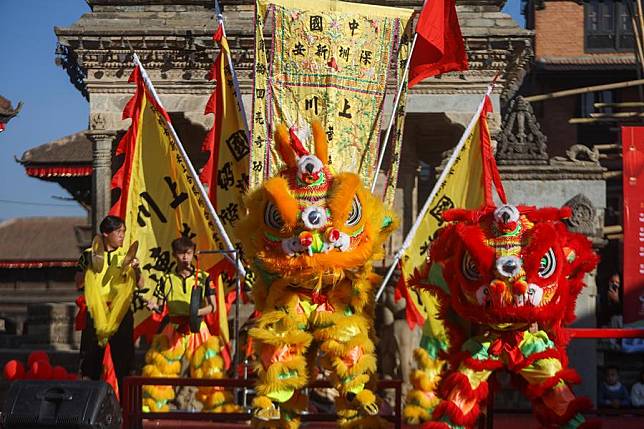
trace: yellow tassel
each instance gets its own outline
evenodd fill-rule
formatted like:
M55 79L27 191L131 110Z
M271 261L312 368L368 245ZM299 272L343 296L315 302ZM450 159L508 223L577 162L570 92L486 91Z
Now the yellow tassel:
M268 397L264 396L257 396L253 399L252 403L252 407L258 409L269 409L273 407L273 403L272 402Z
M403 416L406 423L413 425L417 425L423 422L429 421L431 418L430 412L423 408L415 405L406 405L404 409Z
M277 347L285 345L293 346L300 349L303 349L309 346L312 340L312 335L304 331L294 329L290 331L284 332L278 335L272 330L256 328L249 329L249 335L256 341L260 343L267 344Z

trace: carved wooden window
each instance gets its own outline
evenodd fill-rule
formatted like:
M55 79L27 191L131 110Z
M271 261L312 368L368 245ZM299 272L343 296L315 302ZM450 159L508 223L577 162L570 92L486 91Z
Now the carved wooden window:
M584 3L585 39L585 50L588 52L599 52L632 51L634 46L634 40L631 19L631 11L635 10L633 0L623 0L619 1L611 0L591 0Z

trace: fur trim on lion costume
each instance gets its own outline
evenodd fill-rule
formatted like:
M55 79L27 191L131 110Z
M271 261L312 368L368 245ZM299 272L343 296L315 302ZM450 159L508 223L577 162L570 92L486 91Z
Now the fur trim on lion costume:
M306 409L306 399L298 391L307 384L318 364L330 372L330 377L340 394L336 404L340 427L376 428L380 426L376 397L367 386L376 368L373 341L373 289L379 278L372 273L372 261L382 257L382 245L396 224L393 215L385 209L383 203L366 189L358 176L352 173L334 173L328 163L326 134L317 121L311 125L316 155L308 153L295 133L282 125L278 126L275 136L277 150L286 166L249 196L246 203L249 213L241 224L239 236L243 237L246 253L258 278L252 287L256 307L262 313L254 328L250 330L259 362L256 368L259 378L257 389L259 396L255 399L253 424L257 427L275 427L294 428L299 425L299 414Z
M479 405L488 395L488 378L496 369L504 369L511 373L516 383L532 403L536 417L546 427L582 428L596 425L583 419L581 412L593 405L585 398L575 398L568 384L580 382L575 371L567 367L566 339L562 332L562 325L574 321L575 302L583 287L584 276L595 268L598 260L587 237L569 232L562 220L570 216L570 209L541 209L506 205L498 207L486 207L480 210L450 210L444 213L444 219L450 223L441 229L431 247L429 264L424 275L412 282L414 286L426 289L436 298L438 318L443 321L449 336L449 344L427 331L416 354L418 369L413 377L414 390L409 394L405 414L410 423L426 422L422 428L472 428L479 415ZM453 320L461 320L461 326L454 325Z

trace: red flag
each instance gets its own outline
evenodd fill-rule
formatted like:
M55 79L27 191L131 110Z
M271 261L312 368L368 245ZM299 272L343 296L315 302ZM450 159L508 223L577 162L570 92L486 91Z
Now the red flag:
M109 342L104 349L103 366L103 371L102 376L103 380L113 388L117 401L119 398L119 390L111 353L111 348Z
M399 262L400 277L395 286L394 298L396 302L403 298L406 300L406 309L405 307L406 319L409 327L412 331L417 326L422 327L425 321L424 317L418 309L416 300L413 299L408 288L404 277L402 274L402 264Z
M467 70L468 66L464 43L455 6L455 0L427 0L421 12L416 29L418 36L410 62L410 69L409 88L428 77L452 71Z
M483 167L483 178L485 193L485 204L489 206L494 206L492 188L493 184L500 199L503 204L507 204L507 199L496 163L491 144L491 139L489 129L487 122L487 115L493 112L492 102L487 94L484 100L484 104L480 116L480 133Z
M225 52L221 50L212 66L208 76L208 80L216 80L217 84L214 92L210 95L205 108L205 114L215 114L215 124L208 132L202 144L202 151L209 153L209 158L200 173L200 179L203 184L208 187L208 193L209 199L216 205L216 184L217 180L216 171L219 152L219 136L217 135L220 127L221 117L221 111L217 109L217 105L221 105L222 93L221 87L223 79L217 72L222 66L222 62L225 61ZM220 42L223 36L222 26L220 24L213 38L216 42Z

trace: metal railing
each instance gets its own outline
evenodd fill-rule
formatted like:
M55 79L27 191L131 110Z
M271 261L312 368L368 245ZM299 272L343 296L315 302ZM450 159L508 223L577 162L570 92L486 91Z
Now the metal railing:
M591 339L614 338L644 338L644 329L640 328L568 328L564 331L573 339ZM530 414L531 410L510 409L496 410L491 405L494 401L494 394L491 390L486 400L487 404L479 419L478 424L478 429L493 429L494 425L494 414ZM594 415L605 415L609 416L632 414L639 416L644 416L644 410L630 409L619 410L601 409L593 409L584 413Z
M124 377L122 398L123 414L123 429L143 429L143 420L184 420L222 422L238 422L249 421L252 417L249 412L237 413L190 412L184 411L156 412L143 412L143 396L142 389L143 385L221 387L226 389L253 388L257 380L231 379L204 379L182 378L156 378L136 376ZM395 400L394 415L381 417L394 424L396 429L402 429L402 380L383 380L376 383L378 390L395 389ZM337 420L337 415L326 413L310 413L301 415L302 422L313 421L333 421ZM325 380L317 380L308 384L307 388L333 388L332 384Z

